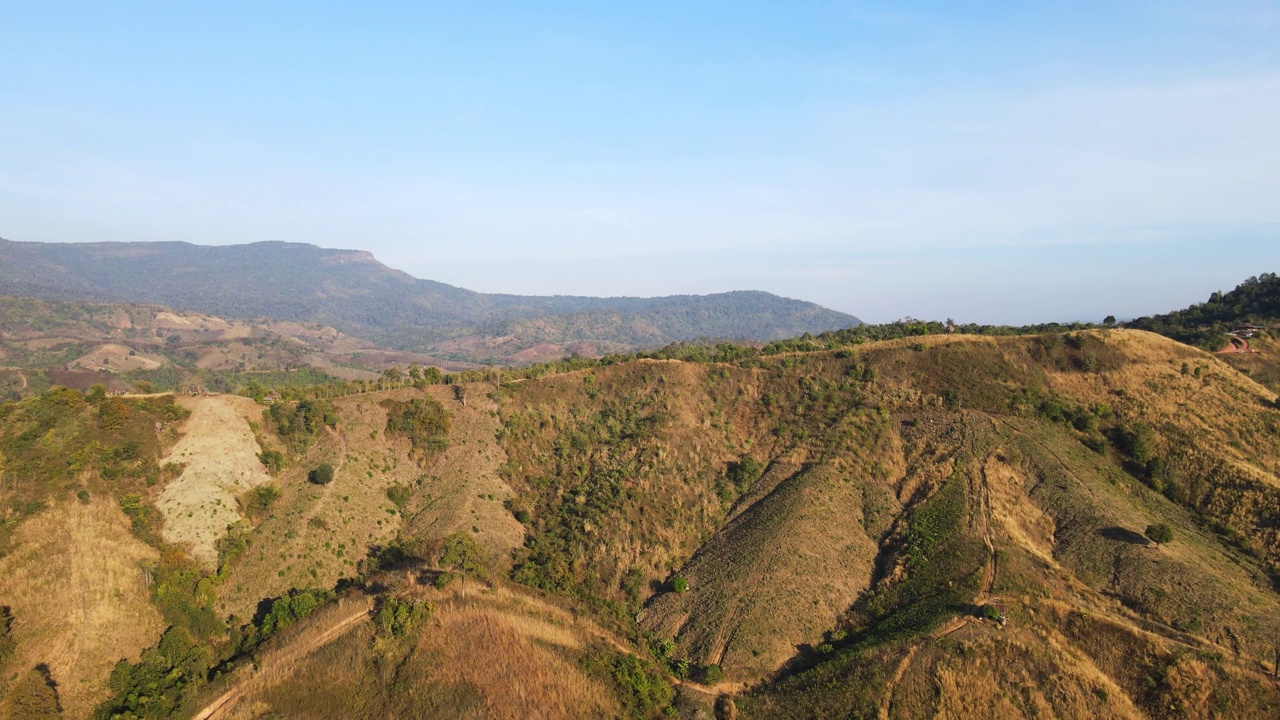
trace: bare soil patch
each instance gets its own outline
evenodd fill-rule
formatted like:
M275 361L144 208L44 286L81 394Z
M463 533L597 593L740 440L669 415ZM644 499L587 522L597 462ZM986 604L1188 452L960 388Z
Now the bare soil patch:
M261 449L248 424L250 418L260 417L260 408L250 399L227 395L179 398L178 402L193 411L180 430L183 435L161 464L179 463L185 466L181 475L163 490L156 504L165 517L163 535L170 542L189 545L193 557L210 566L217 562L216 542L226 534L227 527L242 519L236 497L249 488L269 482L271 478L257 457Z
M137 353L127 346L115 344L105 344L95 348L85 355L73 361L70 365L95 370L105 370L115 372L155 369L166 363L164 361Z

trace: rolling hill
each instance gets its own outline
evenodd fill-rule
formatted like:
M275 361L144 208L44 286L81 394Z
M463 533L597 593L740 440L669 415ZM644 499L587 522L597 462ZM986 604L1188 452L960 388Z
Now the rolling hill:
M595 355L698 338L766 341L858 325L858 318L805 302L749 290L712 295L647 298L538 297L479 293L415 277L380 264L367 252L325 249L300 243L266 242L247 245L201 246L173 242L147 243L48 244L0 241L0 294L55 300L84 300L147 303L230 318L261 318L328 325L355 336L400 349L425 352L454 360L516 363L554 359L574 352Z
M149 362L281 366L342 357L359 343L332 328L282 320L263 325L154 306L9 298L0 303L1 347L26 386L0 409L0 717L95 718L595 717L684 718L966 717L1157 718L1275 717L1280 710L1280 417L1269 329L1250 337L1250 353L1209 352L1139 328L990 328L904 321L752 346L685 344L650 353L443 374L390 372L351 382L322 378L241 394L108 393L117 386L53 387L42 360L130 378ZM1207 324L1269 323L1269 275L1224 301ZM1170 334L1209 326L1187 314L1161 320Z
M0 681L4 709L57 717L521 717L542 708L553 716L684 717L1270 717L1280 709L1277 667L1280 631L1280 462L1272 449L1280 424L1275 395L1213 355L1142 330L1113 329L995 337L939 334L712 360L578 361L454 386L410 383L299 388L264 406L242 397L109 396L56 389L0 405L4 506L0 590L7 603ZM64 577L73 577L76 594L45 602Z
M37 393L56 385L85 390L100 382L112 391L129 390L137 382L162 391L194 386L229 391L252 382L271 385L338 381L376 381L388 367L435 366L447 371L468 370L477 365L382 347L320 324L269 320L230 320L208 314L178 311L155 305L77 301L50 301L0 295L0 397Z

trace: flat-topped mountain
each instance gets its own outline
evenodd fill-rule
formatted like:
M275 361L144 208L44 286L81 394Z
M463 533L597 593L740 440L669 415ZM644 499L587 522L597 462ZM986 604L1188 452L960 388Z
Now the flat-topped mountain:
M651 298L618 297L534 296L486 294L414 277L381 264L368 252L325 249L302 243L264 242L245 245L201 246L181 242L53 244L0 241L0 293L52 300L86 300L158 303L179 309L232 317L316 322L403 349L450 352L459 359L538 360L578 351L588 354L697 338L768 340L838 329L861 323L857 318L810 303L753 291Z

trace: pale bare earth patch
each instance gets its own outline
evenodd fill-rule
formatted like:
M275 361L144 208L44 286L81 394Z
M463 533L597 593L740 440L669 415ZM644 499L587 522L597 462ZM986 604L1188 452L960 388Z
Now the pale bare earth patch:
M216 542L226 534L227 527L242 520L236 497L245 490L272 481L257 456L262 451L248 424L248 418L258 416L261 410L251 399L219 394L208 397L183 397L177 401L193 412L181 428L182 436L161 464L179 463L186 466L181 475L164 489L156 504L164 516L163 538L172 543L186 545L194 558L211 567L217 563Z
M114 665L122 658L136 660L144 649L155 645L166 624L151 602L142 566L156 559L157 552L130 534L128 521L114 501L101 496L86 504L74 501L55 506L29 519L17 531L14 551L0 559L0 598L12 608L17 649L11 669L25 671L39 663L48 664L67 718L88 718L95 706L107 698L106 682Z
M117 372L136 370L149 370L158 368L165 363L161 360L136 353L131 355L132 349L124 345L112 344L105 344L96 348L71 363L87 369L112 371Z

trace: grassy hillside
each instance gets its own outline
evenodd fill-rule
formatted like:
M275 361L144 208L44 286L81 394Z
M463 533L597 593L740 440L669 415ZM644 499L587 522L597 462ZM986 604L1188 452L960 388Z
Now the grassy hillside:
M1009 336L924 334L888 340L833 336L760 351L707 348L703 359L579 360L454 386L401 379L299 389L268 405L234 397L112 398L61 389L0 406L7 541L0 584L13 618L0 646L0 689L9 708L60 702L67 717L171 717L400 717L611 716L832 717L1271 717L1280 709L1275 675L1280 654L1280 460L1272 450L1280 425L1275 394L1213 355L1148 332L1115 329ZM86 613L132 631L129 643L80 646L64 628ZM84 593L54 612L39 607L57 573L75 572ZM73 558L92 542L113 551L89 572ZM87 448L66 468L58 461L70 447Z
M1268 444L1280 421L1268 392L1214 358L1153 335L1120 331L996 339L939 336L748 360L735 366L652 362L594 369L506 389L507 475L531 534L512 576L519 581L590 601L622 621L648 595L639 623L654 650L676 674L725 682L783 680L742 698L742 706L770 716L785 705L826 717L853 700L847 694L821 699L808 677L858 693L873 715L881 699L870 691L884 676L846 677L836 668L865 665L865 653L908 650L921 634L990 631L977 621L950 627L991 600L1062 604L1076 613L1107 613L1124 632L1167 634L1147 671L1155 679L1186 647L1240 661L1246 670L1214 680L1237 694L1216 704L1274 702L1261 675L1274 666L1276 596L1271 584L1277 559L1269 515L1277 468ZM1144 689L1142 677L1111 678L1125 702L1147 713L1186 688ZM1095 648L1080 646L1064 656L1053 644L1042 646L1044 674L1095 672L1079 666ZM1146 548L1145 528L1158 522L1174 526L1176 540L1165 548ZM1099 694L1082 684L1077 705L1053 706L1060 715L1095 712ZM743 463L765 472L742 476Z
M41 244L0 241L0 294L24 295L49 300L106 300L161 304L185 310L236 318L258 318L322 324L404 350L450 353L452 360L505 360L512 363L554 359L568 354L581 343L602 343L610 347L658 346L674 341L706 337L765 341L857 325L857 318L809 303L758 292L733 292L714 295L650 298L537 297L478 293L432 281L417 279L382 265L366 252L323 249L307 244L270 242L247 245L210 247L176 243Z

